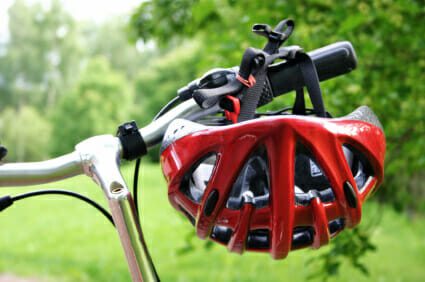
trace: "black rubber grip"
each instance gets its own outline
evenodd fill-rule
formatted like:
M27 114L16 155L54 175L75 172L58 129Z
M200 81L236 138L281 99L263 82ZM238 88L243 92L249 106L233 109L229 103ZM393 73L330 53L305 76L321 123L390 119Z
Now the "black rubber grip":
M351 43L347 41L343 41L328 45L310 52L308 54L314 62L320 82L337 76L348 73L355 69L357 65L357 59L354 48ZM284 63L275 64L269 67L268 72L268 78L274 97L281 95L300 88L304 86L303 76L299 67L297 64L289 62L282 62ZM266 104L270 98L268 91L264 91L260 104Z

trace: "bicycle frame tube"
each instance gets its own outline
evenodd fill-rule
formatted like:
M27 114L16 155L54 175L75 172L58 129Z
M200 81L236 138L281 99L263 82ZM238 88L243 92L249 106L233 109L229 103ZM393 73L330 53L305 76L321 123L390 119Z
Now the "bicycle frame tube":
M146 246L133 200L119 169L122 150L119 139L110 135L103 135L90 138L78 144L74 152L51 160L29 163L12 163L0 165L0 187L11 186L22 186L52 182L72 177L84 173L92 178L102 189L107 199L125 254L133 281L159 281L158 277ZM175 118L185 118L193 120L218 111L218 106L204 111L193 100L189 100L171 110L155 121L139 130L148 148L160 143L166 129Z

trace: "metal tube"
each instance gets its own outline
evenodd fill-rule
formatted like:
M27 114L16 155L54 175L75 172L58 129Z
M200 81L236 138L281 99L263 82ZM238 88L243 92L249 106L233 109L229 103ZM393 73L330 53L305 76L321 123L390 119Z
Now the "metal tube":
M125 254L133 281L159 281L155 269L144 240L139 220L138 219L133 200L119 169L121 146L119 139L112 136L104 135L90 138L78 144L76 149L82 157L86 174L92 178L102 189L108 201L114 222L116 226Z
M199 107L193 99L184 102L172 109L156 120L144 127L139 130L148 148L152 147L158 144L162 141L163 136L168 126L174 119L181 118L185 118L191 120L202 118L204 116L218 112L220 109L218 105L213 107L209 109L203 109Z
M132 278L133 281L159 281L159 279L148 251L143 235L139 221L136 214L133 200L127 189L116 189L112 193L112 198L108 200L112 214L127 260Z
M119 139L110 135L100 135L85 140L77 145L75 152L58 158L41 162L25 163L15 163L0 165L0 186L18 186L45 183L59 180L80 174L85 173L101 186L109 204L114 222L116 226L127 260L133 281L155 281L159 280L144 240L132 197L119 170L120 157L122 148Z
M39 162L19 163L10 163L0 165L0 187L9 186L22 186L46 183L60 180L85 173L83 166L85 156L81 154L78 150L74 152L54 159ZM174 119L181 118L186 118L190 120L197 119L209 114L216 113L219 109L217 106L206 110L200 108L192 99L177 106L150 124L139 130L149 148L160 143L165 132L168 126ZM95 151L97 147L92 145L91 149ZM117 138L115 142L119 142Z
M80 156L77 152L75 152L53 159L39 162L17 163L0 164L0 187L9 186L21 186L39 184L60 180L84 173L83 172L82 162Z

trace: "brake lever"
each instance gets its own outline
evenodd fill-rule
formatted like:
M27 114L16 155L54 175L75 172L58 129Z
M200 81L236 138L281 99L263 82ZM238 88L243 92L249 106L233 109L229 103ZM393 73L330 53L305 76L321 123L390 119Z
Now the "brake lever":
M208 89L199 89L194 92L193 97L194 99L201 108L206 109L218 104L219 100L223 97L227 95L232 95L242 91L243 85L236 79L220 87Z
M217 88L222 86L226 84L236 76L235 71L231 69L219 68L215 68L205 73L202 77L195 80L191 82L177 91L177 95L178 95L181 101L186 101L193 97L195 92L200 89L206 89Z

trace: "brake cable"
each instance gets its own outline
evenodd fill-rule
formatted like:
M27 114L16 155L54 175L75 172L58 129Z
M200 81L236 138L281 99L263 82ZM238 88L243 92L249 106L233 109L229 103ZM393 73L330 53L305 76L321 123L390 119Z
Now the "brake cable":
M68 196L78 199L87 203L95 208L105 216L111 224L115 227L115 225L111 214L104 208L99 204L91 199L78 193L66 190L56 189L51 189L47 190L38 190L25 193L14 196L7 195L0 198L0 212L10 207L14 202L32 197L44 195L50 195L52 194ZM139 217L138 200L138 178L140 167L141 162L141 158L138 158L136 161L133 180L133 194L136 212Z
M55 189L51 189L47 190L39 190L13 196L8 195L0 198L0 212L11 206L14 202L32 197L43 195L52 194L69 196L83 201L89 204L100 212L110 221L113 226L115 226L113 219L110 213L100 205L94 201L87 197L77 193L65 190Z
M153 119L154 122L156 120L170 110L172 108L178 104L181 100L179 96L176 96L171 100L157 113Z
M134 167L133 185L133 198L137 215L139 216L138 201L138 179L140 167L141 162L141 158L139 158L136 160L135 169Z

